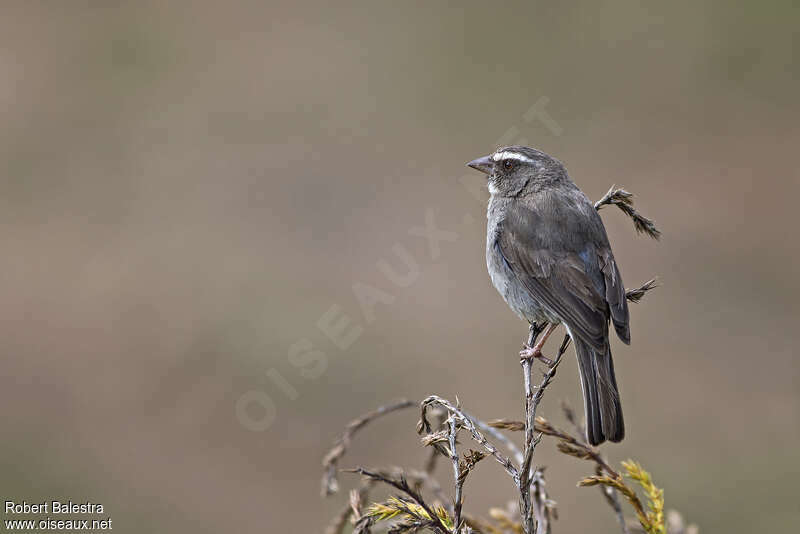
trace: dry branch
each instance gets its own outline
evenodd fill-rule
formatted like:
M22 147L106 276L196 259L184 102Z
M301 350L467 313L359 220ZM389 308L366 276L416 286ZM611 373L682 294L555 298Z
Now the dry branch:
M462 476L460 465L459 457L456 446L456 440L458 432L457 420L455 416L451 415L448 419L449 434L448 437L450 458L453 466L454 474L455 495L454 502L454 532L459 533L461 526L461 512L463 504L463 486L466 476Z
M535 393L532 391L531 378L531 368L532 362L530 357L522 359L526 404L525 402L526 421L524 426L525 430L525 441L523 462L519 472L520 513L523 519L523 527L526 534L534 534L534 510L531 504L531 494L530 490L532 479L531 468L534 451L542 436L535 438L535 428L536 410L543 396L544 392L555 374L562 357L568 346L571 339L566 335L557 355L548 369ZM533 342L538 334L539 327L532 325L528 346L533 346ZM539 528L538 532L542 534L546 525L546 520L541 515L538 519Z
M404 399L384 405L353 420L348 424L340 437L335 440L334 445L324 457L322 463L324 472L321 483L321 490L323 497L338 492L337 466L340 459L346 452L354 435L362 428L372 421L384 415L417 405L415 401Z

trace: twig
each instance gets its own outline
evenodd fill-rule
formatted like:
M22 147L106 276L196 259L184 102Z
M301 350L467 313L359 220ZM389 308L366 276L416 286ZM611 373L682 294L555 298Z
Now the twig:
M458 534L461 526L461 513L463 502L463 484L466 477L462 477L461 472L458 453L456 447L456 441L458 430L456 417L453 414L448 418L449 434L449 448L450 458L453 464L455 493L454 506L454 533Z
M536 410L543 396L544 392L555 374L558 366L571 340L567 334L564 339L555 359L548 369L535 393L531 390L531 358L523 358L522 361L526 400L525 410L526 414L524 458L520 471L520 510L523 520L523 524L526 534L534 534L534 516L531 501L530 488L532 480L531 467L534 450L541 438L535 438L534 433ZM540 520L540 533L545 523ZM531 331L532 335L534 331L532 327Z
M533 501L536 508L536 515L539 521L538 530L546 534L552 533L552 520L557 518L555 504L549 497L545 489L544 468L537 468L533 475L532 488L534 498Z
M562 430L556 428L543 417L536 417L535 430L544 435L558 438L560 441L557 448L560 452L583 459L588 459L595 462L598 476L604 471L615 478L620 478L619 473L612 468L598 450L592 447L584 441L573 436ZM601 486L600 488L605 498L613 510L622 528L624 534L629 534L622 511L617 492L613 487ZM512 431L520 431L524 429L524 423L520 421L506 420L502 419L490 421L489 425L496 428ZM573 425L578 435L585 436L585 431L582 425L577 421L574 411L566 403L562 403L562 408L568 421Z
M492 427L490 423L485 422L475 417L462 409L462 413L467 417L480 429L505 446L513 456L516 462L521 465L523 461L523 453L514 442L496 429Z
M593 205L598 212L603 207L607 205L615 205L633 220L637 232L641 233L645 233L656 240L660 239L661 233L655 225L653 221L637 212L633 207L633 194L623 189L617 189L615 185L612 185L608 192L598 201ZM638 303L644 296L649 291L657 287L656 279L653 278L637 288L626 290L626 299L633 303Z
M656 277L644 283L641 287L626 290L626 299L633 303L637 303L641 301L641 300L647 292L657 287L658 287L657 281Z
M593 447L581 439L579 439L555 427L545 418L541 416L537 418L537 428L545 435L556 437L560 440L557 447L560 452L569 455L583 459L592 460L607 473L615 478L619 478L620 474L612 468L602 456L597 449Z
M422 486L427 486L428 489L436 498L448 511L449 513L453 513L453 504L445 494L438 480L425 471L411 469L404 472L409 479L414 481L417 486L414 490L421 491ZM398 476L403 473L403 469L398 468L393 469L393 476Z
M605 460L596 449L585 442L553 426L548 420L541 416L537 416L535 422L535 431L548 436L559 438L558 450L565 454L583 459L592 460L611 476L616 478L620 477L619 473L612 468ZM523 422L503 419L489 422L492 427L515 431L521 430L524 426Z
M465 415L460 409L454 406L447 400L433 394L421 402L421 418L418 424L418 433L423 433L430 434L432 429L426 415L427 410L435 405L439 405L446 409L452 414L457 415L462 425L470 434L473 440L478 443L503 466L507 473L513 478L516 483L519 479L519 473L517 469L509 458L504 456L500 453L495 445L488 441L484 435L480 432L470 418Z
M413 469L405 469L398 467L392 467L384 469L375 469L374 472L378 473L388 478L399 478L404 477L408 480L413 482L415 492L421 493L423 487L426 487L435 496L437 501L448 510L449 514L453 512L452 502L444 492L438 480L425 471Z
M534 432L535 411L538 403L533 404L534 396L532 389L531 378L532 358L528 357L521 359L523 374L525 397L525 408L526 420L523 426L525 433L523 460L520 469L520 479L518 483L519 495L519 507L523 529L526 534L534 534L534 510L531 504L530 486L531 482L531 464L535 447ZM535 347L536 339L547 325L530 324L528 340L525 346L530 347ZM545 520L539 516L539 525L543 525Z
M633 208L633 194L623 189L615 189L616 185L612 185L608 192L594 205L595 209L599 211L604 205L615 205L628 216L632 219L637 232L646 234L656 240L660 239L661 233L655 225L654 221L642 215Z
M324 497L337 492L339 488L337 476L337 466L340 459L345 454L353 436L362 428L372 421L386 414L415 406L417 402L405 399L382 406L351 421L345 428L344 432L334 443L333 447L324 457L322 463L324 471L321 483L321 492Z

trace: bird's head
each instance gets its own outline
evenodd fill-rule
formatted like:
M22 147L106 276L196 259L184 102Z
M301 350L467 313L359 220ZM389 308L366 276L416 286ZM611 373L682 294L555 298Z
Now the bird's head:
M527 188L535 189L539 186L559 180L567 176L563 163L543 152L533 148L522 146L510 146L501 148L489 155L471 161L466 165L487 174L489 192L494 196L515 196Z

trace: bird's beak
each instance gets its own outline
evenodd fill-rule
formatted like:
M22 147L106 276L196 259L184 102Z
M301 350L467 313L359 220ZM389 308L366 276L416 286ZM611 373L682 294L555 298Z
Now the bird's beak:
M485 156L469 162L467 166L489 175L493 172L493 167L494 163L490 156Z

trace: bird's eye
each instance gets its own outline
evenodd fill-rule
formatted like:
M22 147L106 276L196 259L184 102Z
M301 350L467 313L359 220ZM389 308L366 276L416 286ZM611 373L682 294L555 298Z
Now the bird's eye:
M514 164L510 159L506 159L503 163L503 166L505 170L510 170L513 168Z

